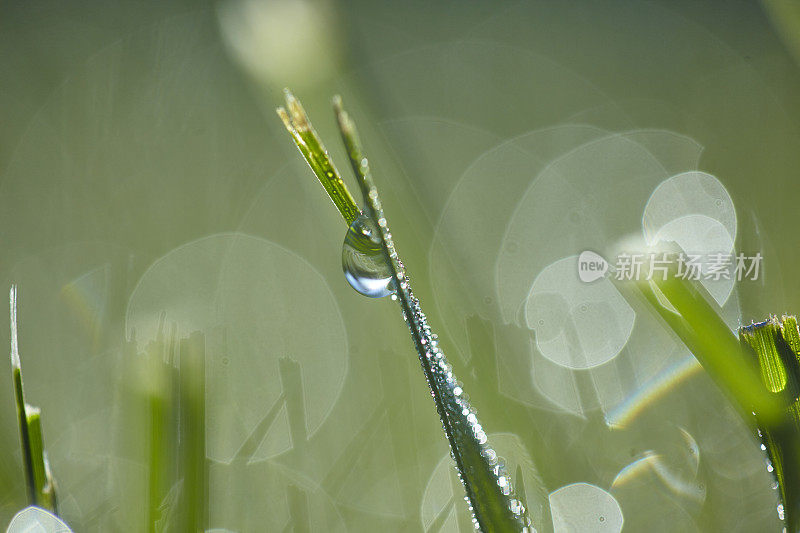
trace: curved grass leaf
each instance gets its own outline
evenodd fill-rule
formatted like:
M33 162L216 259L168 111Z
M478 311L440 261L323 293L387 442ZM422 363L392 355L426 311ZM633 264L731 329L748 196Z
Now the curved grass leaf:
M738 408L744 419L757 433L769 460L767 469L776 477L782 502L776 510L790 532L800 532L800 398L800 334L795 317L770 318L766 321L739 328L739 340L721 318L721 311L701 285L679 277L671 270L662 277L647 275L648 280L634 283L638 292L674 333L682 340L708 373L722 388ZM625 283L616 283L622 294L630 298L631 292ZM665 243L675 258L680 251L674 243ZM669 309L661 303L664 297L674 309Z

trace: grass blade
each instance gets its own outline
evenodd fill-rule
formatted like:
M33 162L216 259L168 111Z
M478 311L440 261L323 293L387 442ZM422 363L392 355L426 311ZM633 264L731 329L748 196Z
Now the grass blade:
M769 467L777 480L782 503L779 512L789 531L800 531L800 398L800 366L798 362L800 334L795 316L785 316L780 319L774 316L763 322L742 327L739 333L742 344L751 347L758 361L764 386L773 393L782 393L793 399L784 412L784 416L780 423L764 426L758 431L762 441L762 448L767 454L770 461Z
M206 528L207 520L208 478L208 464L206 456L205 427L205 336L197 330L179 342L180 363L179 386L179 444L180 468L183 479L182 502L181 508L183 523L182 531L202 531Z
M418 301L412 291L402 263L397 255L370 171L367 159L363 156L355 127L343 108L340 97L336 97L333 102L345 147L364 199L364 210L379 230L382 250L390 270L396 292L393 297L400 305L445 432L458 473L465 490L474 525L484 531L532 531L525 505L515 496L511 480L487 441L487 437L450 365L439 347L438 338L432 331ZM349 225L361 214L358 208L335 169L298 101L286 90L288 112L281 107L277 111L302 154Z
M673 269L661 277L647 275L648 280L635 281L635 289L678 337L682 340L708 373L724 390L739 409L744 419L757 431L769 460L768 469L776 478L780 492L782 504L777 507L778 514L790 531L800 531L800 398L800 334L795 317L771 318L763 322L739 328L738 339L721 317L721 311L701 285L679 277ZM622 282L616 284L623 296L630 297L633 292ZM656 291L672 305L674 312L663 305ZM675 251L671 263L675 265L679 251ZM665 245L672 250L677 247L673 243Z
M341 99L337 97L333 102L345 146L363 196L365 213L369 215L380 233L382 249L390 268L396 291L395 295L407 324L446 435L463 485L475 525L485 531L527 531L530 524L524 505L515 497L510 477L498 463L496 453L489 447L486 434L477 419L476 412L465 398L463 390L439 345L437 337L432 331L418 299L414 295L403 265L396 251L384 212L370 172L368 160L363 155L355 126L343 108Z
M17 303L17 287L13 284L10 289L11 357L12 373L19 425L23 464L29 503L51 511L57 514L57 505L55 484L51 475L43 443L40 409L26 403L24 394L18 340Z
M729 395L750 425L768 425L780 423L784 416L784 410L789 400L784 394L778 394L766 389L762 383L758 364L721 317L721 311L701 286L689 280L678 277L674 269L679 251L674 251L671 270L664 276L647 276L653 279L635 281L638 291L651 307L682 340L708 373ZM659 300L656 290L673 306L677 314L663 305ZM618 281L617 286L623 295L631 293L625 286L628 281ZM669 243L670 253L677 246ZM757 415L758 422L754 421L753 414Z
M278 107L277 112L298 148L327 193L349 226L361 214L357 204L345 185L316 132L308 120L304 110L298 101L287 88L285 94L287 108Z

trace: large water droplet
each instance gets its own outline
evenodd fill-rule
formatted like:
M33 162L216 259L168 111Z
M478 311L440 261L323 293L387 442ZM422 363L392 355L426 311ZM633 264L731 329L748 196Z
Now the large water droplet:
M368 216L362 214L350 225L344 241L342 253L342 265L345 276L349 284L358 292L363 295L374 298L385 297L393 292L391 272L381 248L379 230Z

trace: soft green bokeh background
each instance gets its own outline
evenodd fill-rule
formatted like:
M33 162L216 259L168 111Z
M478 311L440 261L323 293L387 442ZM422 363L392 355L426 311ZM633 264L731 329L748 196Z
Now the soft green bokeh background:
M707 377L686 367L688 353L644 308L638 308L631 341L612 361L589 370L568 371L542 357L520 312L535 276L548 265L588 248L604 251L639 227L645 202L658 183L679 172L699 170L717 177L736 206L738 249L765 254L762 280L740 284L725 312L732 325L783 311L800 312L796 207L800 201L800 73L792 8L748 2L319 2L230 0L223 2L2 2L0 12L0 279L20 286L21 353L28 401L42 408L45 437L66 520L78 531L136 531L145 529L146 471L135 446L143 421L131 417L125 387L158 389L127 370L123 342L135 332L140 351L154 336L161 311L181 337L199 329L206 334L206 437L210 468L208 527L240 531L421 531L456 504L442 531L456 531L466 512L446 459L447 447L405 327L390 300L370 301L349 289L340 270L340 250L346 228L273 113L285 85L299 95L342 170L347 170L328 101L339 92L359 124L401 255L433 325L491 437L532 498L580 482L612 494L630 531L777 531L776 497L756 442ZM10 372L0 393L0 526L25 504ZM549 499L581 531L616 531L610 507L593 507L577 493ZM285 406L246 462L233 457L267 411L285 397L301 402ZM282 356L300 363L303 386L282 385L278 370ZM625 427L611 428L604 422L628 405ZM603 328L590 332L598 345L605 343ZM8 328L0 328L0 345L8 346Z

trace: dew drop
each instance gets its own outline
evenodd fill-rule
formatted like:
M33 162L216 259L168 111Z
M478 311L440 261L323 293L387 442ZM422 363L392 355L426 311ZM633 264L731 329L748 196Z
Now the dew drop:
M388 296L394 292L391 288L393 283L389 266L386 262L381 248L379 232L377 228L368 216L362 214L349 227L344 241L342 253L342 265L345 276L349 284L360 294L373 298L378 298Z

